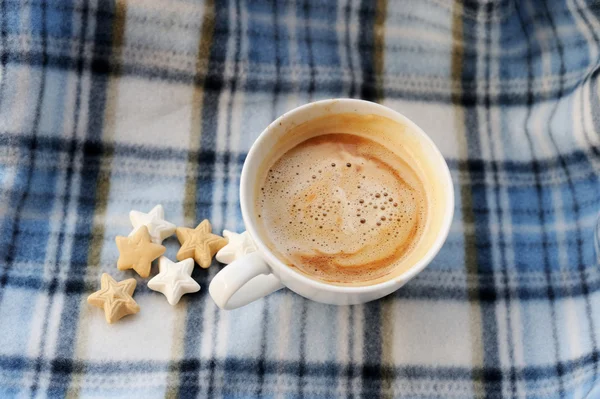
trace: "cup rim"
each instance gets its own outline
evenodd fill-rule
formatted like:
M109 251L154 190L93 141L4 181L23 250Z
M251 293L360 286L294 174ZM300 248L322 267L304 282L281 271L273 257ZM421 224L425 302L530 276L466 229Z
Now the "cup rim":
M285 274L286 278L295 279L320 291L336 293L366 293L376 291L383 291L387 288L398 286L397 288L413 278L425 268L438 253L448 236L454 212L454 193L453 184L447 162L431 138L417 125L404 115L390 108L380 104L363 100L347 98L333 98L308 103L293 109L280 116L262 131L249 150L243 165L240 180L240 204L245 227L254 241L259 251L270 267L277 267L278 274ZM245 196L249 178L249 163L260 163L262 159L256 159L258 149L266 141L270 139L274 127L311 107L325 107L338 103L347 103L357 106L374 108L392 114L396 119L409 126L420 135L422 139L430 145L434 153L442 162L442 174L448 185L447 205L448 211L444 216L439 234L424 256L407 270L399 275L379 283L359 286L346 286L330 284L310 278L284 264L266 245L261 238L252 222L250 215L254 206L251 200Z

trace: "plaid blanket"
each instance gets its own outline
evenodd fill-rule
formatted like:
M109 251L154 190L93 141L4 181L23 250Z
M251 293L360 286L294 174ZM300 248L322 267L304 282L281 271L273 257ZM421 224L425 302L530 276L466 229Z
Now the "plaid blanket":
M594 249L594 228L600 203L600 5L592 0L475 0L363 1L254 0L200 1L0 0L0 397L216 397L599 398L600 271ZM155 204L164 204L167 219L180 226L191 226L208 217L216 230L243 230L238 197L239 176L245 155L257 135L279 114L309 101L333 97L355 97L380 102L410 117L431 136L449 162L456 190L455 218L447 242L434 262L405 288L381 300L359 306L336 307L310 302L285 289L237 311L219 311L208 294L208 284L221 265L193 272L202 289L172 307L139 278L135 298L142 312L107 326L101 311L86 304L85 297L98 288L103 271L121 280L135 274L116 270L115 236L129 234L128 210L149 211ZM164 242L172 260L179 245L173 237Z

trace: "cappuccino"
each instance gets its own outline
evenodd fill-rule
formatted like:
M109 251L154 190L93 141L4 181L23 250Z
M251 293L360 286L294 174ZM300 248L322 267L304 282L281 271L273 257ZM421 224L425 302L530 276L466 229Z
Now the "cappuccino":
M333 284L363 284L383 278L393 272L396 267L416 246L422 237L428 222L428 194L421 175L408 150L394 151L371 139L358 134L328 132L305 139L284 152L265 172L256 203L256 214L267 245L286 264L311 278Z

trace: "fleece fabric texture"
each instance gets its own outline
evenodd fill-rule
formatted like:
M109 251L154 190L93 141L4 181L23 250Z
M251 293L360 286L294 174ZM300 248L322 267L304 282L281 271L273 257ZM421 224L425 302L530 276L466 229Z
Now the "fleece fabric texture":
M0 13L0 397L240 398L245 397L331 398L337 397L476 398L600 398L600 271L594 249L594 229L600 204L600 5L594 0L427 0L405 1L383 0L213 0L199 1L1 0ZM191 228L207 217L216 231L243 231L238 194L241 167L252 142L273 119L288 110L316 99L354 97L379 102L408 116L429 134L448 161L455 187L455 215L447 242L430 266L397 293L366 305L333 307L309 301L285 289L237 311L220 311L208 294L208 285L221 265L195 270L192 276L203 288L174 307L131 271L117 271L115 236L129 234L128 212L164 204L167 221ZM134 296L142 311L107 326L101 310L87 305L86 296L98 289L103 271L119 280L135 276L139 284ZM175 237L166 240L167 256L173 260L179 246Z

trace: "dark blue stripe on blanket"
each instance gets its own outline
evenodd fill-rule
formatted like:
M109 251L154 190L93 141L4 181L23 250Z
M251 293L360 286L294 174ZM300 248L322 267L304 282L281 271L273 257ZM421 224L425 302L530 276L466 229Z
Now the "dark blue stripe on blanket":
M506 286L499 286L488 276L479 276L476 289L472 286L466 287L460 284L446 286L436 285L434 290L424 290L422 285L415 282L409 283L400 290L394 293L394 297L406 300L452 300L456 301L479 300L493 304L498 293L508 289ZM555 277L553 284L556 289L554 299L576 299L583 296L588 292L595 292L600 290L600 279L588 280L588 291L584 291L580 282L559 283L559 279ZM547 284L536 284L529 287L525 282L517 280L517 289L512 298L521 301L531 301L548 300ZM7 286L35 291L48 289L50 282L38 276L14 276L8 279ZM83 294L94 290L97 286L84 286L81 276L70 276L64 280L64 293L69 296ZM206 281L206 271L196 269L193 276L200 281ZM592 270L598 267L594 264L586 267L585 273L593 274ZM84 268L86 263L70 265L74 268ZM470 298L474 294L481 295L481 298ZM74 239L85 240L84 236Z
M67 154L66 183L64 191L64 196L62 205L57 250L50 274L52 277L50 282L47 286L47 290L42 291L42 295L48 294L48 300L43 312L43 320L39 350L40 355L36 362L31 391L31 399L37 395L39 374L41 370L41 356L46 351L48 323L50 319L49 312L53 305L58 286L58 281L57 277L65 243L65 237L64 233L67 210L70 201L71 185L73 174L73 162L75 154L74 140L71 140L73 144L68 147ZM77 76L76 99L73 118L74 123L71 138L75 137L77 130L79 119L81 99L81 74L83 67L83 62L80 62ZM42 25L44 29L44 45L45 47L47 18L45 5L41 6L41 15ZM84 11L80 39L81 43L84 40L87 26L87 13ZM80 48L80 56L83 52L83 45ZM42 104L43 95L41 95L39 100ZM43 79L47 78L43 75Z
M483 372L481 379L485 397L490 398L494 397L498 379L502 379L502 374L493 372L493 368L499 364L498 335L496 316L496 290L484 290L480 288L478 293L473 297L478 299L480 304L481 328L483 356ZM480 246L476 244L483 242L491 242L490 223L489 214L482 214L474 219L474 239L476 252L475 257L476 264L470 266L481 276L489 276L495 282L491 246ZM484 109L488 111L492 101L487 94L483 92L482 99L474 98L469 98L469 91L476 93L480 91L477 87L473 90L468 89L474 81L479 85L481 81L478 77L478 58L476 54L465 53L463 59L461 75L462 99L463 104L483 102ZM479 118L479 108L465 108L465 124L467 143L467 154L469 158L480 156L482 149L479 135L482 122ZM472 185L470 194L473 207L488 209L487 186L481 185ZM471 17L469 13L462 16L463 32L477 32L480 28L478 24L481 19ZM470 1L465 3L465 9L477 17L486 11L481 9L480 3ZM476 42L477 38L466 34L463 38L466 47L477 46ZM470 166L467 170L470 182L474 180L473 175L475 171ZM478 171L486 177L487 169ZM483 126L487 125L491 121L485 120ZM485 112L485 118L489 117L489 112ZM490 28L484 26L485 31Z
M215 169L216 163L222 161L222 154L216 152L216 143L219 109L219 99L225 87L224 68L221 68L227 58L227 46L230 33L229 16L229 1L215 1L215 15L213 39L208 62L209 77L205 80L203 104L201 121L202 125L198 161L203 172L198 174L198 178L196 186L196 214L197 222L211 218L213 201ZM179 397L184 398L195 398L200 394L199 369L208 369L210 374L214 372L214 358L206 362L195 358L196 350L201 347L202 340L204 312L208 290L201 290L191 299L194 303L189 305L185 330L183 363L189 372L185 373L180 368L180 376ZM195 269L194 277L201 286L208 286L208 271ZM208 85L212 85L212 90L208 90Z
M70 270L76 269L77 273L73 275L72 280L65 284L65 292L64 301L59 328L56 352L64 356L72 357L77 343L78 324L80 308L82 297L77 291L83 290L85 272L92 235L93 225L90 221L94 220L95 203L92 204L80 197L77 206L78 213L75 230L83 234L73 237ZM91 64L94 69L104 72L91 80L90 97L88 107L88 126L86 140L95 143L100 142L102 137L106 99L106 90L108 86L109 56L94 49ZM101 157L96 156L93 151L87 152L83 151L81 178L78 192L85 193L96 198L97 179L102 161ZM74 370L72 362L53 362L52 367L51 383L48 395L54 397L61 397L66 394L72 374L65 376L65 372L72 373ZM99 18L94 14L96 20L94 36L97 40L110 40L112 36L113 20L109 18ZM114 10L109 3L97 5L106 13L114 14ZM83 33L80 39L83 43L86 26L85 22L82 27ZM88 17L85 8L82 15L84 22Z
M69 381L67 377L72 373L88 373L108 376L125 372L146 374L155 372L162 373L174 363L160 361L86 362L62 358L55 358L50 361L43 359L42 371L54 370L61 375L56 380L57 386L67 385ZM476 382L480 382L487 378L483 373L489 373L495 385L500 382L497 376L511 371L506 368L502 368L498 364L484 369L477 367L472 368L450 366L425 366L408 364L401 366L381 366L389 373L395 376L402 375L404 379L413 380L421 379L460 380L469 381L473 376ZM251 376L257 376L257 359L228 358L230 359L213 359L217 366L225 372ZM519 381L532 382L555 379L557 375L555 364L534 366L514 367L514 372L519 375ZM599 353L591 353L560 363L566 377L572 378L593 368L594 359L598 357ZM312 377L335 378L346 365L333 362L307 362L305 371L306 375ZM0 369L4 373L30 370L35 360L21 356L0 355ZM297 377L298 361L277 361L267 360L264 372L269 375L284 374ZM208 362L199 367L191 363L198 362L197 357L180 361L176 366L183 374L182 385L191 386L190 373L195 374L201 371L206 371L210 366ZM497 384L494 389L500 389ZM371 369L366 373L373 373Z
M190 151L184 149L155 147L151 145L118 144L102 142L92 139L84 141L53 137L41 136L36 138L36 151L40 153L58 154L67 153L69 148L74 145L79 147L83 154L88 157L101 157L108 152L112 152L118 156L144 160L150 159L161 160L173 160L184 159ZM468 160L446 159L450 170L456 170L462 168L468 168L476 181L482 181L485 177L485 169L496 169L505 173L528 175L535 173L531 162L508 160L481 160L481 154L473 154L473 158ZM567 153L562 154L562 161L557 157L538 159L538 164L541 174L553 174L562 173L565 165L572 171L576 169L597 173L590 163L590 159L596 159L600 161L600 147L591 146L585 151L577 149ZM0 146L26 150L32 145L34 138L22 132L15 133L0 132ZM197 153L199 163L208 165L214 163L214 159L227 153L232 161L242 165L247 153L235 153L228 151L217 151L213 148L200 148ZM600 131L600 116L597 122Z

